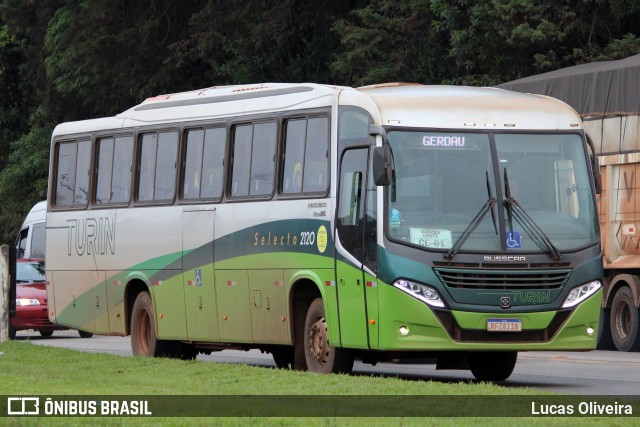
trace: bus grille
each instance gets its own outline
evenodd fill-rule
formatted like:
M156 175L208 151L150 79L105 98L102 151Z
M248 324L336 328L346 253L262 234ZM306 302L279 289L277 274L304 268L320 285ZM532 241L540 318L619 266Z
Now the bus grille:
M571 314L573 310L562 310L557 312L550 323L545 329L531 330L526 330L516 333L503 333L489 332L485 330L473 330L460 328L450 311L437 309L433 310L452 339L459 342L500 343L518 343L547 342L552 340L565 323Z
M442 283L449 288L470 289L557 289L562 287L566 282L571 274L572 270L568 269L554 270L539 270L507 271L469 270L442 268L436 268L435 271Z

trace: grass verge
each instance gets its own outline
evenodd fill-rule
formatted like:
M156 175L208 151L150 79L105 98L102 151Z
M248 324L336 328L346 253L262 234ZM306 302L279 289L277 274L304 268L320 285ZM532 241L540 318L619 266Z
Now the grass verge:
M0 395L125 395L134 396L157 395L165 396L198 395L204 396L223 395L342 396L346 405L355 396L370 396L372 403L381 395L408 396L435 396L494 396L493 399L480 400L481 404L495 405L498 398L508 406L510 396L538 396L542 393L533 389L506 387L486 383L466 382L446 383L430 381L413 381L391 378L338 375L319 375L303 372L229 364L117 356L94 353L87 353L36 345L26 342L11 341L0 344ZM375 418L371 417L350 418L344 417L305 418L251 417L221 418L9 418L0 418L0 423L7 425L87 425L195 425L214 425L233 426L237 425L278 426L302 425L319 426L378 426L395 425L399 426L452 425L461 426L496 425L496 418L410 418L398 413L398 417ZM567 424L620 425L634 425L632 418L540 418L536 419L506 418L500 420L510 425L563 425Z

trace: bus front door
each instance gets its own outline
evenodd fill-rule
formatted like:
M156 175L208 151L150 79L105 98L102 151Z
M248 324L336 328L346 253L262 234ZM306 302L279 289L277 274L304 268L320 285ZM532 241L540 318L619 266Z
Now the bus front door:
M336 229L336 283L337 287L341 343L343 347L354 348L369 348L369 342L367 326L367 316L365 280L363 268L364 253L365 203L368 158L369 148L356 148L347 150L343 154L340 167L340 175L338 209Z

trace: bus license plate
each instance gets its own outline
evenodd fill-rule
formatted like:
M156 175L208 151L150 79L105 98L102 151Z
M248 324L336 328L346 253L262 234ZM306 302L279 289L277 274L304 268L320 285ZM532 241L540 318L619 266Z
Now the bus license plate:
M522 331L522 323L520 319L488 319L487 324L487 331L492 332L518 332Z

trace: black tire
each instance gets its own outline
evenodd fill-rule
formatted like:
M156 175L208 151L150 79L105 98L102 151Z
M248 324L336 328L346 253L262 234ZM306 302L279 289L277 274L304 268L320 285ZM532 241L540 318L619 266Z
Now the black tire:
M294 347L290 346L283 346L281 347L273 348L271 351L272 356L276 365L280 369L288 369L293 368L295 356Z
M620 351L636 351L640 350L640 337L638 323L638 309L634 304L632 291L629 287L625 286L618 289L613 299L611 309L610 320L612 340L616 348Z
M489 351L485 352L473 352L468 355L468 363L471 371L475 378L481 381L489 381L493 382L506 380L513 372L517 359L517 352L510 351L500 352L494 352Z
M16 335L16 330L11 323L11 321L9 321L8 328L8 338L12 340L15 339Z
M610 316L610 309L602 308L600 314L597 343L597 350L614 350L615 348L612 337L611 329Z
M51 330L39 330L40 335L45 338L51 337L53 335L53 331Z
M142 292L137 295L132 311L130 328L131 334L131 344L133 355L137 355L149 357L168 357L172 355L170 342L157 339L155 317L151 298L148 292Z
M351 372L354 360L351 354L346 350L331 346L328 339L323 302L321 298L316 298L310 305L308 309L305 321L303 342L307 369L312 372L323 373L347 373Z
M184 360L194 360L197 356L199 352L193 344L178 342L174 342L172 351L168 355L169 357ZM167 342L167 345L170 345L170 342Z
M93 333L81 330L78 330L79 336L82 338L92 338L94 334Z

